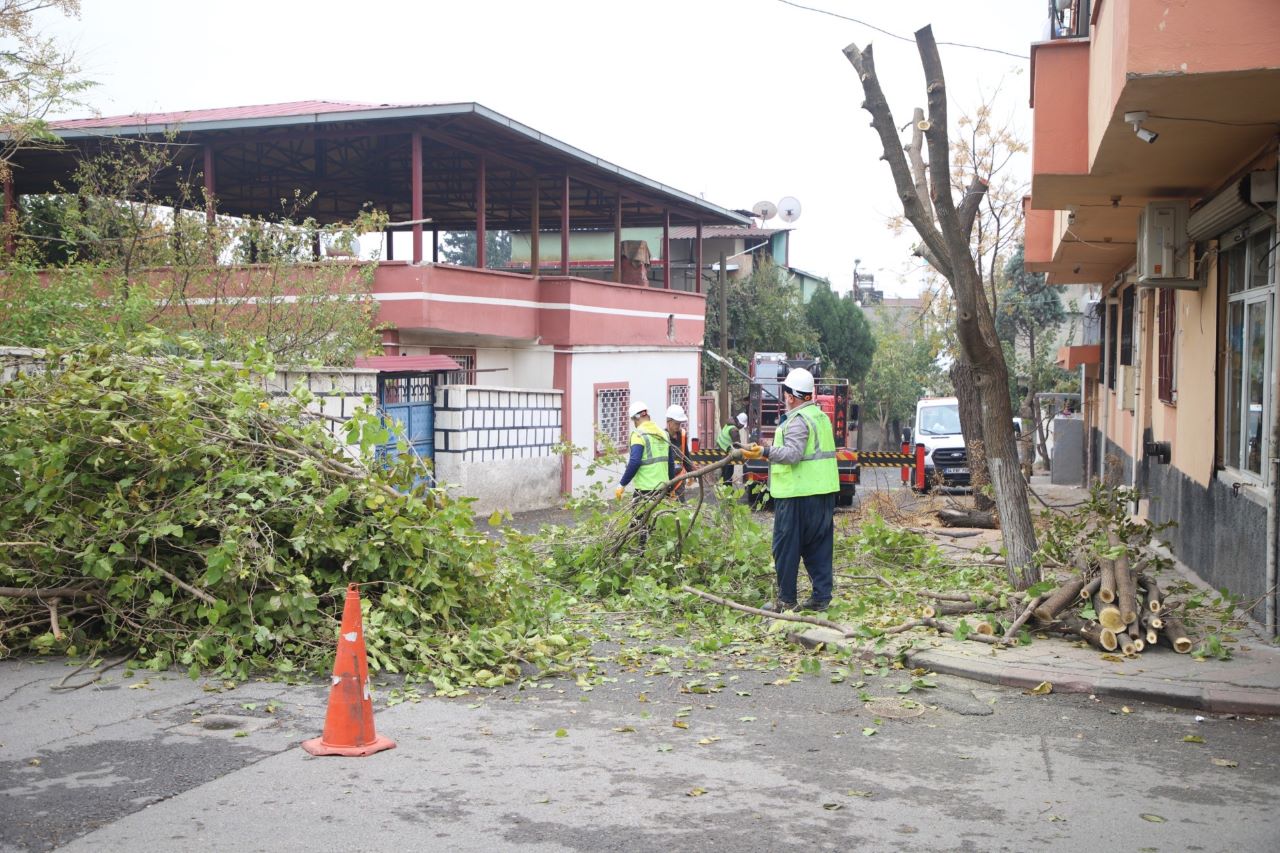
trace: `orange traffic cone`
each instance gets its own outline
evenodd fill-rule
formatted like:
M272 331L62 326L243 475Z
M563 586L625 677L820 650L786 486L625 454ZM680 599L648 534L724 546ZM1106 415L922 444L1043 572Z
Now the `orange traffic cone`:
M375 734L358 586L352 582L347 589L323 736L303 741L302 748L312 755L364 756L397 746L393 740Z

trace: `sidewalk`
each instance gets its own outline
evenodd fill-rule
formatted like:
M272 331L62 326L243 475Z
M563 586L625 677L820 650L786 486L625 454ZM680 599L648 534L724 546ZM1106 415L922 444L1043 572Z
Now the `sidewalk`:
M1030 646L998 648L971 642L961 642L922 632L916 635L928 644L907 651L905 662L910 666L1002 686L1029 689L1047 681L1057 693L1082 693L1219 713L1280 715L1280 645L1268 642L1261 627L1250 621L1238 634L1238 642L1227 644L1233 656L1228 661L1198 660L1187 654L1178 654L1162 646L1129 659L1105 660L1101 651L1056 636L1035 640ZM1068 505L1084 498L1083 488L1048 485L1041 476L1032 482L1049 504ZM792 641L811 646L822 643L851 647L835 630L816 628L791 634ZM1155 548L1163 556L1173 560L1175 574L1202 587L1204 583L1164 548ZM974 539L960 540L955 544L968 548L981 541L998 546L998 531Z
M1280 649L1249 640L1232 645L1231 661L1198 660L1162 647L1133 658L1115 662L1102 659L1102 653L1057 637L1034 641L1030 646L996 649L992 647L933 636L927 646L908 650L904 661L908 666L1008 687L1031 689L1047 681L1057 693L1083 693L1125 700L1142 701L1215 713L1280 715ZM807 646L822 644L853 648L837 631L820 627L790 634L791 640Z

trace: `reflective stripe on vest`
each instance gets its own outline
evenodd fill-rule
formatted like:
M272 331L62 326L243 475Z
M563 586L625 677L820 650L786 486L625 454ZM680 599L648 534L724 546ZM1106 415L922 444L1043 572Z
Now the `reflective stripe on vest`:
M770 464L770 495L775 498L785 498L834 493L839 491L839 476L833 430L829 418L816 404L806 404L792 411L787 417L802 417L809 428L805 448L801 460L794 464ZM785 446L786 421L775 430L774 447Z
M668 477L667 465L670 445L664 433L650 421L645 421L631 433L631 445L641 444L644 448L639 469L631 483L636 490L654 490L667 481Z

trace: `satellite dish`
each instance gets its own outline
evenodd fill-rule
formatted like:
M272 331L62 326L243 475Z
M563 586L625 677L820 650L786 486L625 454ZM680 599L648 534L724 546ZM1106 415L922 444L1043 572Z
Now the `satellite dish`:
M765 200L756 203L751 210L761 219L767 221L777 215L778 211L777 207L771 202Z
M800 217L801 211L801 207L800 203L796 198L788 196L781 199L778 205L779 215L782 220L789 223L796 221Z

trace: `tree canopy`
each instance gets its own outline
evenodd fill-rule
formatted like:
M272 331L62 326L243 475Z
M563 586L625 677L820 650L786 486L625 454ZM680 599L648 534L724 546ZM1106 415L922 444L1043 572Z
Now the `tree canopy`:
M825 373L829 376L846 377L853 386L860 382L871 367L876 347L876 343L864 313L849 295L842 297L836 295L827 284L817 288L806 308L806 319L818 337L822 356L830 367Z

